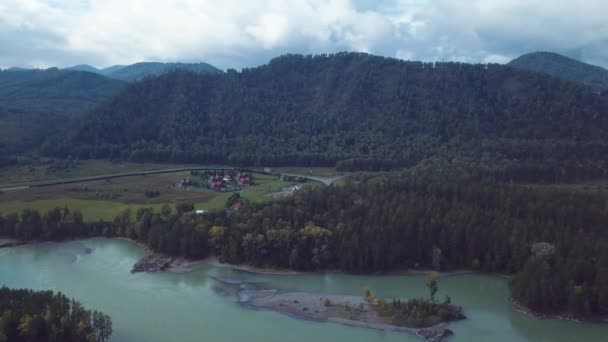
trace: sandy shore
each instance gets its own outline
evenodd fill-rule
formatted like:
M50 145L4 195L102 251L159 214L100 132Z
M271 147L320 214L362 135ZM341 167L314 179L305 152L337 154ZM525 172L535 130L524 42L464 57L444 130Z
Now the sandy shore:
M374 273L380 275L393 275L416 276L425 276L433 274L437 274L441 277L446 277L466 275L470 274L474 274L477 272L470 270L462 270L446 271L442 272L428 269L429 270L411 269L404 270L400 270L383 272Z
M235 270L244 272L261 274L278 275L292 275L303 274L307 272L300 272L286 269L284 270L278 269L262 268L258 268L253 266L247 265L239 265L224 263L220 262L218 258L214 256L211 256L204 259L200 260L200 263L216 267L230 268Z

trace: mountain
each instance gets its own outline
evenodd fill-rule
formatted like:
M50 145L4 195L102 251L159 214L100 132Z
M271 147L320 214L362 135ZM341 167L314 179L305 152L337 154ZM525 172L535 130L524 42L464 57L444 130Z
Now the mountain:
M67 70L60 70L55 68L44 70L6 71L0 71L0 143L4 143L10 148L18 150L31 146L37 145L49 135L66 126L68 122L97 106L122 90L125 86L124 82L88 72Z
M113 66L107 67L100 70L99 71L101 74L106 76L118 71L128 66L124 65L115 65Z
M481 167L495 178L553 181L564 178L587 178L607 174L608 136L608 98L594 95L589 88L542 74L523 71L500 65L475 65L456 63L435 63L409 62L357 53L341 53L333 55L308 56L288 55L274 59L267 65L238 72L232 70L223 74L202 75L185 72L174 72L133 84L110 102L93 111L71 132L48 141L43 150L50 155L106 158L166 162L228 163L240 165L336 165L343 169L379 169L414 165L435 158Z
M129 82L140 80L148 76L157 76L171 71L178 70L191 71L189 72L204 74L214 74L221 73L222 71L206 63L166 63L146 62L143 62L119 68L111 67L116 69L104 69L104 74L109 77Z
M102 74L101 70L98 69L92 66L85 64L79 64L81 65L76 65L71 67L65 68L65 70L80 71L84 71L94 73Z
M7 108L53 112L62 113L68 115L76 115L81 114L116 94L125 87L125 82L109 78L93 73L82 71L62 70L55 68L45 70L9 71L0 71L0 106Z
M603 91L608 89L608 70L601 67L585 63L556 53L548 52L536 52L527 54L521 56L508 63L509 66L516 68L545 73L551 75L567 80L579 82L590 86L597 90Z
M11 67L5 70L6 71L26 71L31 70L33 69L29 69L20 67Z

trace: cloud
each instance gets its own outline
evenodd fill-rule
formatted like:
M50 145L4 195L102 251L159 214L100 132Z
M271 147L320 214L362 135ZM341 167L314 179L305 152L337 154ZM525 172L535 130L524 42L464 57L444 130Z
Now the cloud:
M608 10L608 4L603 0L566 1L482 0L297 0L290 1L190 0L161 1L135 0L1 0L0 5L0 68L15 65L35 67L62 66L84 63L100 66L131 63L139 61L205 61L223 68L253 66L267 62L270 58L286 53L319 53L351 50L413 60L456 60L468 62L505 62L523 53L541 50L555 51L608 67L608 27L603 16Z

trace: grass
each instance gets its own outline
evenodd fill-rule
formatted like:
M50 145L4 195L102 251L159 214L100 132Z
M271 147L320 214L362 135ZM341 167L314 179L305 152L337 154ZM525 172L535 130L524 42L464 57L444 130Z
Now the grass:
M252 202L263 202L268 201L272 199L268 194L280 191L283 188L291 186L297 183L280 181L276 176L263 175L259 174L254 174L254 179L255 185L244 188L241 193L241 197L248 200Z
M305 176L322 177L332 177L339 176L345 174L342 172L336 171L336 169L331 167L276 167L278 168L273 168L273 172L278 173L296 174Z
M208 201L195 203L195 209L201 209L209 211L214 210L221 210L225 208L226 203L228 199L233 193L217 193L217 195Z
M113 201L99 200L86 200L70 198L59 198L57 199L52 199L29 201L23 201L4 203L0 206L0 213L6 214L9 213L19 213L27 208L35 209L42 213L57 207L67 207L71 210L78 210L82 212L85 221L89 222L93 222L101 220L110 221L114 219L119 213L128 208L130 209L133 215L140 208L147 208L151 207L159 211L163 204L130 204Z
M0 193L0 214L19 213L26 208L35 209L42 213L57 207L67 207L73 210L80 210L83 214L85 220L91 222L102 220L112 220L125 209L130 208L133 214L140 208L149 207L159 210L165 203L174 207L177 202L190 202L195 204L195 208L210 211L224 209L227 199L235 192L217 192L201 187L188 190L175 186L180 180L190 177L189 171L174 173L158 175L137 176L37 188ZM278 192L297 183L281 181L275 176L254 173L254 185L245 187L241 192L242 198L254 203L265 202L273 199L268 194ZM144 195L151 191L159 192L157 196L149 198ZM73 172L80 175L89 171L93 164L88 164L88 170ZM107 173L108 169L101 167L99 171ZM308 186L319 186L313 182ZM134 165L126 165L125 168L130 168Z
M86 160L79 161L77 167L61 169L54 167L53 164L39 165L11 166L0 169L0 185L8 185L58 179L86 177L119 173L177 168L186 168L190 167L194 168L206 166L202 165L167 164L147 163L137 163L127 162L115 163L103 160ZM206 167L218 167L213 164Z

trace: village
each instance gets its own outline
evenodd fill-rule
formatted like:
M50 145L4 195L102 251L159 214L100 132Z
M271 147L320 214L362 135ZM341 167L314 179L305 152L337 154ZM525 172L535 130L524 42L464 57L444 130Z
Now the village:
M203 170L190 170L190 177L181 179L176 186L183 189L188 190L194 188L205 188L219 192L235 192L243 190L243 188L255 185L259 185L254 180L254 172L242 169L207 169ZM277 177L281 182L292 183L305 183L308 179L303 176L292 176L283 174L277 175L272 173L272 169L266 167L263 172L258 172L258 177L261 175L266 182L270 178ZM281 193L287 191L292 191L300 188L295 185L294 186L278 189Z

